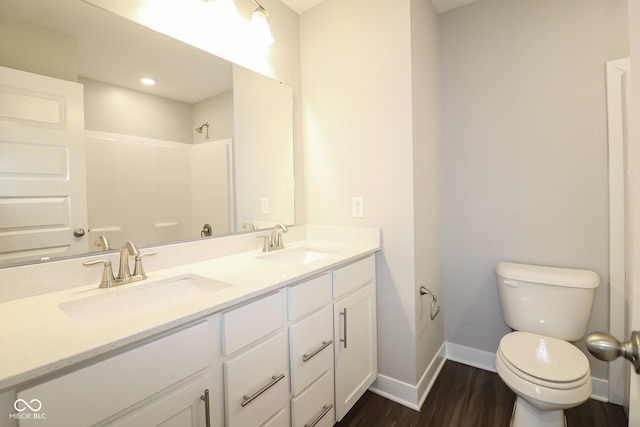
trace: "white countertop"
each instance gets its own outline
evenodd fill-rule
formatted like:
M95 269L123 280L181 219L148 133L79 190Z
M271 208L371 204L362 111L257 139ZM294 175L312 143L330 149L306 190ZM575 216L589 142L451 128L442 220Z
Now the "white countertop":
M98 289L97 283L0 303L0 391L14 387L31 380L164 332L236 305L380 250L379 240L366 240L362 242L330 240L313 240L307 239L287 244L286 251L300 247L320 248L332 252L323 258L303 264L282 263L260 259L265 253L254 250L149 272L147 280L107 289ZM73 319L60 309L59 305L82 298L115 296L123 292L130 292L135 288L186 275L195 276L219 281L231 285L203 297L178 303L160 311L147 312L142 316L130 316L121 321L92 324Z

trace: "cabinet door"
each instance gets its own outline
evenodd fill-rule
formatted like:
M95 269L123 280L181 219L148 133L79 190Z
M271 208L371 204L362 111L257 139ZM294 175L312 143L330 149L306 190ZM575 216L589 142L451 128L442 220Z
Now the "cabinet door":
M377 375L377 346L376 323L375 291L373 285L368 285L334 303L334 333L336 364L336 417L339 422L348 411L374 381Z
M191 382L185 386L167 393L141 409L107 425L114 427L137 427L141 426L172 427L201 427L206 425L207 407L203 399L205 395L205 389L209 391L210 408L213 407L214 397L210 389L212 382L210 375ZM209 409L208 415L212 426L218 426L219 417Z
M47 422L52 425L68 427L83 427L96 424L108 419L166 390L211 366L210 322L205 321L180 331L85 367L18 392L18 397L28 402L35 398L41 401L46 410ZM42 424L40 419L20 419L20 427L36 427Z

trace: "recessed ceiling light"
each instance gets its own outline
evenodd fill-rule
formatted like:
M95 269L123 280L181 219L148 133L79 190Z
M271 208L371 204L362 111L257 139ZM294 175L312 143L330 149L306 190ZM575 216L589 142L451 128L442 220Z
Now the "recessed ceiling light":
M155 85L156 81L156 80L150 77L141 77L140 80L141 83L145 85L150 86Z

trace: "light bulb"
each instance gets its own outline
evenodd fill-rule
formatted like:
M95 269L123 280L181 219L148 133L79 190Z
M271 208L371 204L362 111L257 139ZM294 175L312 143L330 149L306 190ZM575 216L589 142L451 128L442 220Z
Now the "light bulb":
M266 46L270 46L274 43L274 39L271 33L269 25L267 21L267 13L262 7L258 7L252 14L252 18L250 24L250 30L255 40L262 45Z

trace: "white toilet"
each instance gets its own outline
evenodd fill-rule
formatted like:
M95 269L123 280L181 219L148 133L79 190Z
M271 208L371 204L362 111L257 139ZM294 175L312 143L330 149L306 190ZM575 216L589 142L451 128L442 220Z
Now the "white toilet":
M601 280L594 271L538 266L505 262L497 262L496 267L497 282L504 321L515 331L503 337L496 353L496 366L499 376L517 396L511 421L512 427L565 427L564 409L576 406L584 402L590 397L592 390L589 364L585 355L570 342L578 340L584 336L591 310L595 289Z

